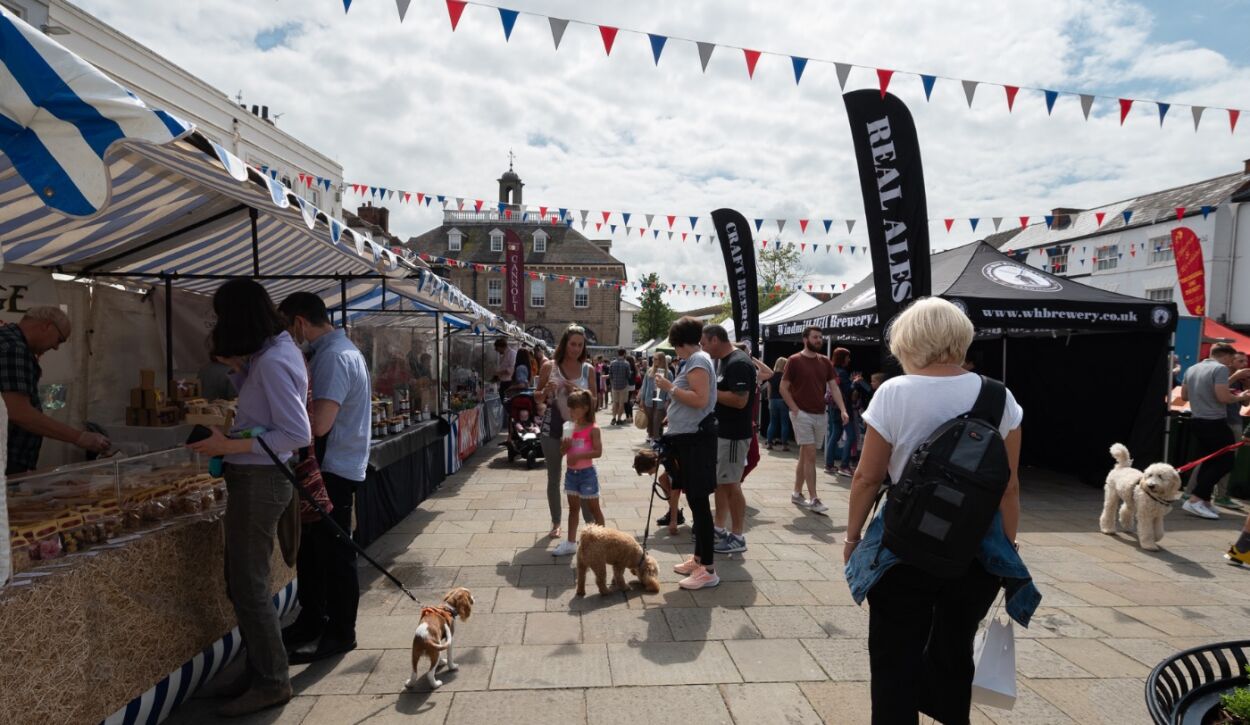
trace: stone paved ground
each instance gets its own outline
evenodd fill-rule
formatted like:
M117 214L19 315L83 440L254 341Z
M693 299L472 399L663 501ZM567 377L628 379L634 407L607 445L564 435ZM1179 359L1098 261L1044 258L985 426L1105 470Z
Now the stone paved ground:
M664 583L661 594L574 598L572 558L552 559L543 469L527 471L490 448L479 452L429 500L371 548L424 601L437 601L453 584L471 587L478 602L471 620L460 623L456 638L460 672L443 675L445 686L436 692L404 693L417 608L384 579L363 567L357 650L335 661L291 668L297 696L284 710L251 718L254 723L465 723L472 724L647 723L680 720L684 723L868 722L867 610L854 606L842 576L840 539L844 531L848 479L821 474L818 484L831 515L823 518L790 505L794 453L768 453L747 484L749 552L716 562L722 585L693 593L679 590L670 567L691 550L687 526L675 540L662 533L651 540ZM972 717L976 723L1147 723L1142 684L1152 665L1177 649L1250 634L1250 572L1227 566L1220 556L1241 523L1238 516L1211 523L1172 513L1164 553L1143 554L1127 536L1106 537L1095 530L1102 493L1035 469L1024 472L1021 551L1045 597L1030 630L1016 629L1019 697L1013 712L980 706ZM642 434L632 428L605 431L606 456L599 464L607 524L642 535L650 479L636 477L628 465ZM176 723L211 722L212 701L194 701L175 714Z

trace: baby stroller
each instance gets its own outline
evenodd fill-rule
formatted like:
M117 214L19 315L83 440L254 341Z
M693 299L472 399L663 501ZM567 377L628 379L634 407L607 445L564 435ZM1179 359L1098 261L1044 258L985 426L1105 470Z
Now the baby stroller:
M540 423L537 418L537 406L532 390L521 390L512 394L504 399L504 408L507 414L507 438L502 444L507 448L509 464L519 457L525 458L528 468L533 468L538 460L543 458Z

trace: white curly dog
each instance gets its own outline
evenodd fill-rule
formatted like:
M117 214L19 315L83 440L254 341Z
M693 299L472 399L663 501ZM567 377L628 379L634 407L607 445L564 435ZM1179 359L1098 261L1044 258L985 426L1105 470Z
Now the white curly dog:
M1175 468L1167 463L1154 463L1142 471L1133 468L1129 450L1123 445L1117 442L1109 450L1116 462L1107 477L1104 489L1104 504L1099 524L1102 533L1112 535L1116 533L1117 517L1120 528L1136 532L1140 547L1145 550L1156 551L1160 549L1158 543L1164 536L1163 518L1173 509L1173 503L1181 498L1181 479Z

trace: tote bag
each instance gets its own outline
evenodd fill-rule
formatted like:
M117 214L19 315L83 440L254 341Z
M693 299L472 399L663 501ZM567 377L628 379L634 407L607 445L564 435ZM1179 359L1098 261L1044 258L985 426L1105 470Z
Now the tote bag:
M1013 709L1017 694L1014 637L1014 626L1009 617L1005 623L999 619L999 607L997 602L991 612L986 629L977 635L974 645L974 655L975 671L972 686L972 702L1007 710Z

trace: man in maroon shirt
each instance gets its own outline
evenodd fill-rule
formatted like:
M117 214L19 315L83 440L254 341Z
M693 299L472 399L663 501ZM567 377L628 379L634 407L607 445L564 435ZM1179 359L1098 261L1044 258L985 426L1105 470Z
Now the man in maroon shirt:
M828 510L816 495L816 451L823 443L827 427L825 404L826 390L838 409L844 426L849 422L847 407L837 383L836 373L832 361L820 352L824 346L823 334L819 326L806 327L803 336L804 349L788 359L780 386L780 392L789 410L796 441L800 447L799 459L796 464L794 490L791 502L822 514ZM811 499L805 500L801 491L805 480Z

